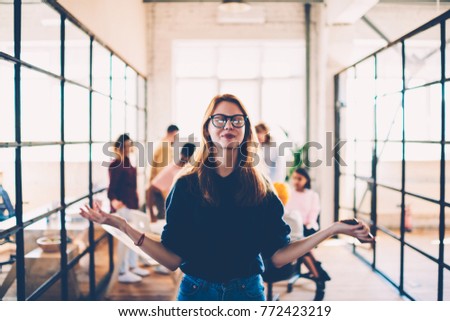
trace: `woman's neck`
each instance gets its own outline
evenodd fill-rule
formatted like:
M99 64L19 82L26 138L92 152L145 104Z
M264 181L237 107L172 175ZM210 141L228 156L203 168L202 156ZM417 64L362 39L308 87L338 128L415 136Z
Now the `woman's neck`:
M238 166L237 162L238 160L238 156L239 150L240 149L236 148L228 149L220 149L218 150L218 154L215 158L218 164L216 171L219 175L223 177L227 176L233 172L236 166Z

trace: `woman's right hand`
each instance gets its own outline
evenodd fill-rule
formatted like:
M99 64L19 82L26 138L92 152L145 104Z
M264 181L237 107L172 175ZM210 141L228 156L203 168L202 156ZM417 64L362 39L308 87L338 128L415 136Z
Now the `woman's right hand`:
M126 224L126 220L118 215L109 214L101 210L100 206L94 201L94 208L92 208L86 204L84 208L80 208L80 215L85 218L93 222L101 224L106 224L112 226L121 230L123 230Z
M360 242L365 243L374 242L374 239L370 232L368 225L360 221L355 225L353 225L347 224L343 222L336 222L334 223L337 230L337 233L345 234L357 238Z

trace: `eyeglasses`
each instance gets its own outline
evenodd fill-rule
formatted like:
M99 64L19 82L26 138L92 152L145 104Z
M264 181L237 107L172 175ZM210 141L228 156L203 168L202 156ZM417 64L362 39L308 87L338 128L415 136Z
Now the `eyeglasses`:
M244 127L248 117L244 115L240 114L229 116L221 114L217 114L210 116L213 125L217 128L224 128L229 119L234 128L240 128Z

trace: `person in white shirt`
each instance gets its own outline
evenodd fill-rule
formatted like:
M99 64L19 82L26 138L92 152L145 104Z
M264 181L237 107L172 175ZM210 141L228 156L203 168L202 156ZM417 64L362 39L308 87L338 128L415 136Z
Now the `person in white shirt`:
M318 217L320 213L320 201L319 196L315 191L311 190L311 179L306 169L299 167L292 173L291 181L294 189L290 194L290 196L285 205L285 212L294 215L300 215L302 218L298 221L303 221L303 233L304 237L310 236L319 230ZM311 251L303 256L303 261L310 272L310 277L320 283L320 286L325 287L325 282L331 279L326 271L321 266L321 262L317 261Z
M311 189L311 180L307 171L304 168L298 167L292 175L291 180L294 189L286 205L286 210L291 211L298 211L302 217L304 228L304 236L306 237L313 234L318 230L319 230L318 217L321 212L319 195Z

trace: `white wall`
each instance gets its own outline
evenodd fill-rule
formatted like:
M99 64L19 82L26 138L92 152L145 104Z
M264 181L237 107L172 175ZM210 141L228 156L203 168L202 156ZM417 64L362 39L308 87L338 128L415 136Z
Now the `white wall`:
M146 32L147 34L146 21L145 6L142 0L58 0L58 2L113 50L141 73L146 75L147 71L146 57L147 55Z

